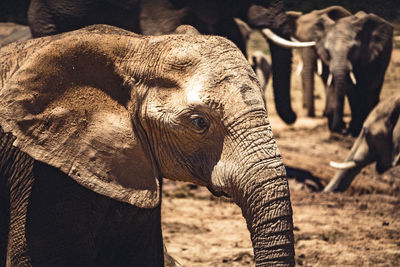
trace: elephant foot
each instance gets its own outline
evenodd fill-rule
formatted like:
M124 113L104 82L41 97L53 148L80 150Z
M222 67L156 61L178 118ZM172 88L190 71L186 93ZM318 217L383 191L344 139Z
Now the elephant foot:
M344 122L342 122L340 123L329 127L331 132L343 135L346 135L346 126Z

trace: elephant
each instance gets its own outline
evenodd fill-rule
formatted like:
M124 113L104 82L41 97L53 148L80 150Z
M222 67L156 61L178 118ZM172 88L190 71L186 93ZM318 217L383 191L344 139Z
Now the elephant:
M326 107L324 113L328 118L329 129L334 132L341 132L345 127L343 120L343 109L345 95L348 99L351 111L351 121L347 131L354 136L358 135L365 119L369 113L378 102L384 76L390 60L392 50L393 26L388 22L378 16L360 11L353 15L345 9L339 6L334 6L321 10L317 10L307 14L299 16L296 20L295 37L301 41L315 41L315 48L304 48L301 53L304 63L302 74L303 82L303 100L309 116L314 116L313 91L314 83L313 76L316 69L326 85Z
M364 123L361 131L354 143L344 163L331 162L331 166L335 167L340 169L329 183L324 189L324 192L342 192L346 190L359 172L366 166L376 161L376 169L379 174L393 167L400 164L400 122L399 118L400 112L400 94L396 94L380 102L370 113Z
M311 117L315 117L314 94L314 72L317 72L320 76L324 75L326 84L327 73L326 66L323 66L322 62L319 58L315 47L307 47L309 48L300 49L299 52L301 59L298 71L301 74L302 80L303 97L302 102L307 116ZM293 22L293 26L294 38L305 41L310 41L314 40L313 29L317 23L318 23L322 16L327 16L335 21L343 17L352 15L349 11L340 6L332 6L327 8L319 10L315 10L309 13L303 14L300 12L290 11L286 12L287 14ZM322 71L325 67L325 72Z
M31 35L30 32L29 27L26 26L13 23L0 23L0 47L4 46L10 43L18 41L22 41L26 40L31 39Z
M110 25L93 25L75 31L11 44L0 49L1 70L0 115L1 136L0 169L0 264L11 266L29 265L48 266L162 266L164 261L160 214L162 178L190 182L207 187L214 196L226 195L241 208L252 241L256 266L294 266L294 244L292 211L285 169L268 120L264 99L256 75L240 50L230 41L223 37L194 34L195 30L159 36L143 36Z
M256 50L251 53L247 53L248 60L257 76L260 82L262 88L265 93L266 88L271 72L271 66L266 55L262 51ZM243 38L244 42L246 45L246 51L248 50L247 46L250 39L250 36L253 30L244 22L242 20L235 18L234 20L238 26Z
M260 82L261 87L264 93L266 89L269 79L271 71L271 66L269 63L267 56L262 52L258 50L256 51L255 51L249 56L248 60L257 76Z
M208 0L204 1L190 0L122 0L117 1L109 0L102 1L90 0L81 1L75 0L32 0L28 10L28 21L33 37L55 34L76 29L93 24L108 24L141 34L150 35L158 35L171 33L180 25L185 24L192 25L202 34L220 35L233 41L246 56L245 43L233 18L239 18L255 29L270 28L269 35L272 39L268 39L271 52L274 94L277 112L286 123L291 124L296 120L296 115L293 111L290 101L290 76L292 52L288 49L280 46L275 43L283 40L274 37L273 32L288 40L292 34L292 27L281 2L269 1L242 1L224 0L216 1ZM286 47L301 47L311 45L292 42L285 42Z

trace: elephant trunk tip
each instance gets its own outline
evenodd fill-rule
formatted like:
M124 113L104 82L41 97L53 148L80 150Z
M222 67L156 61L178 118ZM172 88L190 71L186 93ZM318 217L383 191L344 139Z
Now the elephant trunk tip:
M286 113L284 114L279 114L279 115L285 123L290 124L292 124L296 121L297 117L296 113L294 113L293 111L287 114Z

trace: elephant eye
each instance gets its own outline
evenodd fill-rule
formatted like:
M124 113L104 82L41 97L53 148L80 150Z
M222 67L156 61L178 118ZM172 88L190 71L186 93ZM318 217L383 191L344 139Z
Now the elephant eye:
M201 117L197 117L192 120L192 124L193 124L197 131L205 132L208 128L208 125L205 119Z

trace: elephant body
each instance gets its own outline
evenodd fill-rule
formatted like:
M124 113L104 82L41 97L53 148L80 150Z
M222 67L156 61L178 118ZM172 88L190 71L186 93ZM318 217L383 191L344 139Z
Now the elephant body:
M324 188L324 192L344 191L348 188L355 177L364 167L376 161L376 170L381 173L395 166L400 164L400 94L398 94L381 101L370 113L364 123L361 132L355 141L344 163L338 163L332 162L331 165L335 167L340 168L328 185Z
M247 23L251 28L260 29L267 27L288 40L292 34L292 28L281 4L273 3L264 0L260 6L260 1L235 1L231 0L215 1L208 0L204 1L189 0L185 1L175 0L125 0L115 1L109 0L103 1L87 0L83 1L73 0L32 0L28 12L28 21L34 37L49 35L78 29L93 24L107 24L119 27L137 33L148 35L156 35L172 33L179 25L186 24L193 26L202 34L220 35L231 40L246 54L246 45L233 18L239 18ZM271 52L274 94L277 112L285 122L292 123L297 119L290 104L290 90L291 50L283 48L268 40Z
M263 94L255 74L244 56L234 44L222 37L198 35L194 28L182 30L181 34L157 36L141 36L112 26L95 25L77 31L10 44L0 50L1 65L0 102L1 149L0 154L0 222L0 261L8 266L32 265L45 266L162 266L164 261L160 214L162 178L187 181L205 186L214 194L230 196L241 208L253 243L256 266L274 265L294 266L292 213L285 170L268 121Z
M12 145L15 139L12 135L1 132L1 159L0 180L1 188L0 241L0 265L5 266L7 256L7 266L159 266L163 266L163 251L160 219L160 206L150 209L139 208L96 193L80 185L64 173L54 167L36 160Z
M313 48L306 48L301 51L301 55L304 65L302 72L303 94L303 105L306 109L309 116L314 116L314 73L317 69L326 86L326 105L324 113L328 118L328 124L331 131L341 132L345 125L342 118L343 114L344 97L347 96L350 105L352 117L348 130L354 137L358 134L367 115L379 101L379 97L385 74L390 59L392 48L393 28L391 24L374 14L367 14L361 11L353 15L340 6L333 6L328 8L311 12L297 17L295 35L300 41L315 41L317 45Z

